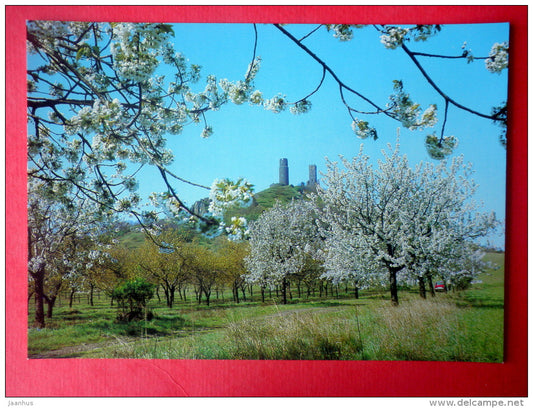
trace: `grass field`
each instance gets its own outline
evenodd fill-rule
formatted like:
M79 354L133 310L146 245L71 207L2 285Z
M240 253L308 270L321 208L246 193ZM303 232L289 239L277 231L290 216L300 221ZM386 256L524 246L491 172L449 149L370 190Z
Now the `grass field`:
M504 285L503 253L488 254L501 268L481 276L482 282L463 292L451 293L438 293L435 298L420 299L416 292L400 291L400 307L391 307L387 292L361 292L358 300L343 293L337 298L293 299L290 304L281 305L270 299L262 305L258 292L253 300L235 304L228 289L220 299L214 299L210 307L199 305L192 299L187 302L177 302L172 310L152 299L150 306L155 316L151 321L120 323L115 322L116 311L105 297L96 298L94 307L88 306L84 297L71 308L63 304L56 307L53 318L47 321L47 329L28 329L28 353L30 358L58 358L73 357L96 358L227 359L332 359L355 360L422 360L499 362L503 360L503 329Z

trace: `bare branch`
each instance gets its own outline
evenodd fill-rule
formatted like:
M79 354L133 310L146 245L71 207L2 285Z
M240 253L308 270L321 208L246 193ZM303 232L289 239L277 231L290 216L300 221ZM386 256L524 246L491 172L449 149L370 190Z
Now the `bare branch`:
M410 51L408 47L403 43L401 47L411 59L417 67L427 81L446 101L460 109L481 117L497 121L501 121L503 119L490 115L484 114L460 104L446 94L433 80L421 65L414 54Z

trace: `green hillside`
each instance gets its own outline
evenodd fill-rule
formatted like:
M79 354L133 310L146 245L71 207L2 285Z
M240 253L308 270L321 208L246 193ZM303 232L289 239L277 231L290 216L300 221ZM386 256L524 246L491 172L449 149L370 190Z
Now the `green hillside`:
M225 222L229 222L233 216L242 216L248 219L249 221L256 220L262 212L274 206L277 201L281 203L287 203L294 199L300 199L304 196L306 189L299 186L273 184L268 188L255 194L253 203L249 207L229 209L226 213L224 217Z

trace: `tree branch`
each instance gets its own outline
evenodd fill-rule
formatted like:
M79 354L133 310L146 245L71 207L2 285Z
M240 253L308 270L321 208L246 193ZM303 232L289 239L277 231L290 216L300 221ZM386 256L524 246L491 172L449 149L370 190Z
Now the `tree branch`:
M385 113L386 115L395 119L392 115L389 114L375 103L368 98L363 95L345 84L328 65L307 47L303 44L289 32L282 27L278 24L274 24L274 26L297 45L322 66L324 70L328 72L339 85L341 89L345 89L352 93L372 106L379 112Z
M503 119L493 116L495 115L489 115L479 112L460 104L450 97L440 89L437 85L421 65L417 59L414 53L410 51L408 47L403 43L402 43L401 47L411 59L417 67L427 81L444 99L446 101L460 109L481 117L497 121L501 121Z

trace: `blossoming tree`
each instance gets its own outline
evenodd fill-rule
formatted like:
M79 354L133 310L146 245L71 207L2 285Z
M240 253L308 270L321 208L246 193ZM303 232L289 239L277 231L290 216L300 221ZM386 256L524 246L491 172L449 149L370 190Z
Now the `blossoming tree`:
M119 212L133 214L141 224L149 226L157 216L155 212L140 210L144 198L136 193L138 185L136 176L143 166L155 166L168 190L154 195L154 201L162 201L176 212L192 213L178 195L171 181L189 182L168 170L174 154L166 147L167 137L181 133L183 127L190 123L204 123L201 137L209 137L213 131L206 119L206 112L216 110L229 101L239 104L262 100L253 90L253 81L259 67L260 59L254 56L242 81L221 80L218 84L215 76L209 75L203 88L194 90L200 78L200 66L188 62L183 54L175 51L171 39L173 33L172 26L165 24L152 24L31 21L27 27L28 51L41 62L28 68L28 115L30 123L28 141L29 177L42 180L54 185L58 193L67 191L66 185L74 188L73 194L85 197L95 203L101 212ZM171 75L166 77L160 73L163 65L170 67ZM214 221L194 213L209 225ZM210 187L190 183L206 190Z
M87 269L93 267L93 263L103 262L106 258L102 249L102 224L104 219L100 218L96 224L93 210L88 212L89 205L83 200L79 199L72 202L60 202L47 184L41 181L30 180L28 199L28 270L35 299L35 323L37 327L45 327L44 302L48 303L48 316L51 317L53 307L57 296L65 281L78 282L83 278Z
M361 151L352 161L341 158L344 169L339 169L337 162L328 162L328 171L317 191L316 199L320 209L319 218L320 234L325 237L325 265L328 277L338 279L380 279L379 275L386 271L392 303L398 305L398 277L403 276L421 281L432 276L452 279L455 274L469 274L473 276L481 271L480 259L476 239L484 236L496 226L494 213L478 213L479 205L472 199L477 186L471 178L470 167L464 163L461 157L453 159L448 167L444 161L436 165L425 163L411 169L406 156L400 155L398 146L393 151L391 147L375 169L370 162L370 158Z
M312 259L311 254L316 250L315 246L319 239L318 230L313 219L312 205L304 201L294 201L287 205L276 204L270 209L261 214L259 218L250 225L250 255L245 259L248 272L247 280L262 285L274 285L281 284L283 303L287 303L287 287L290 276L302 272Z

